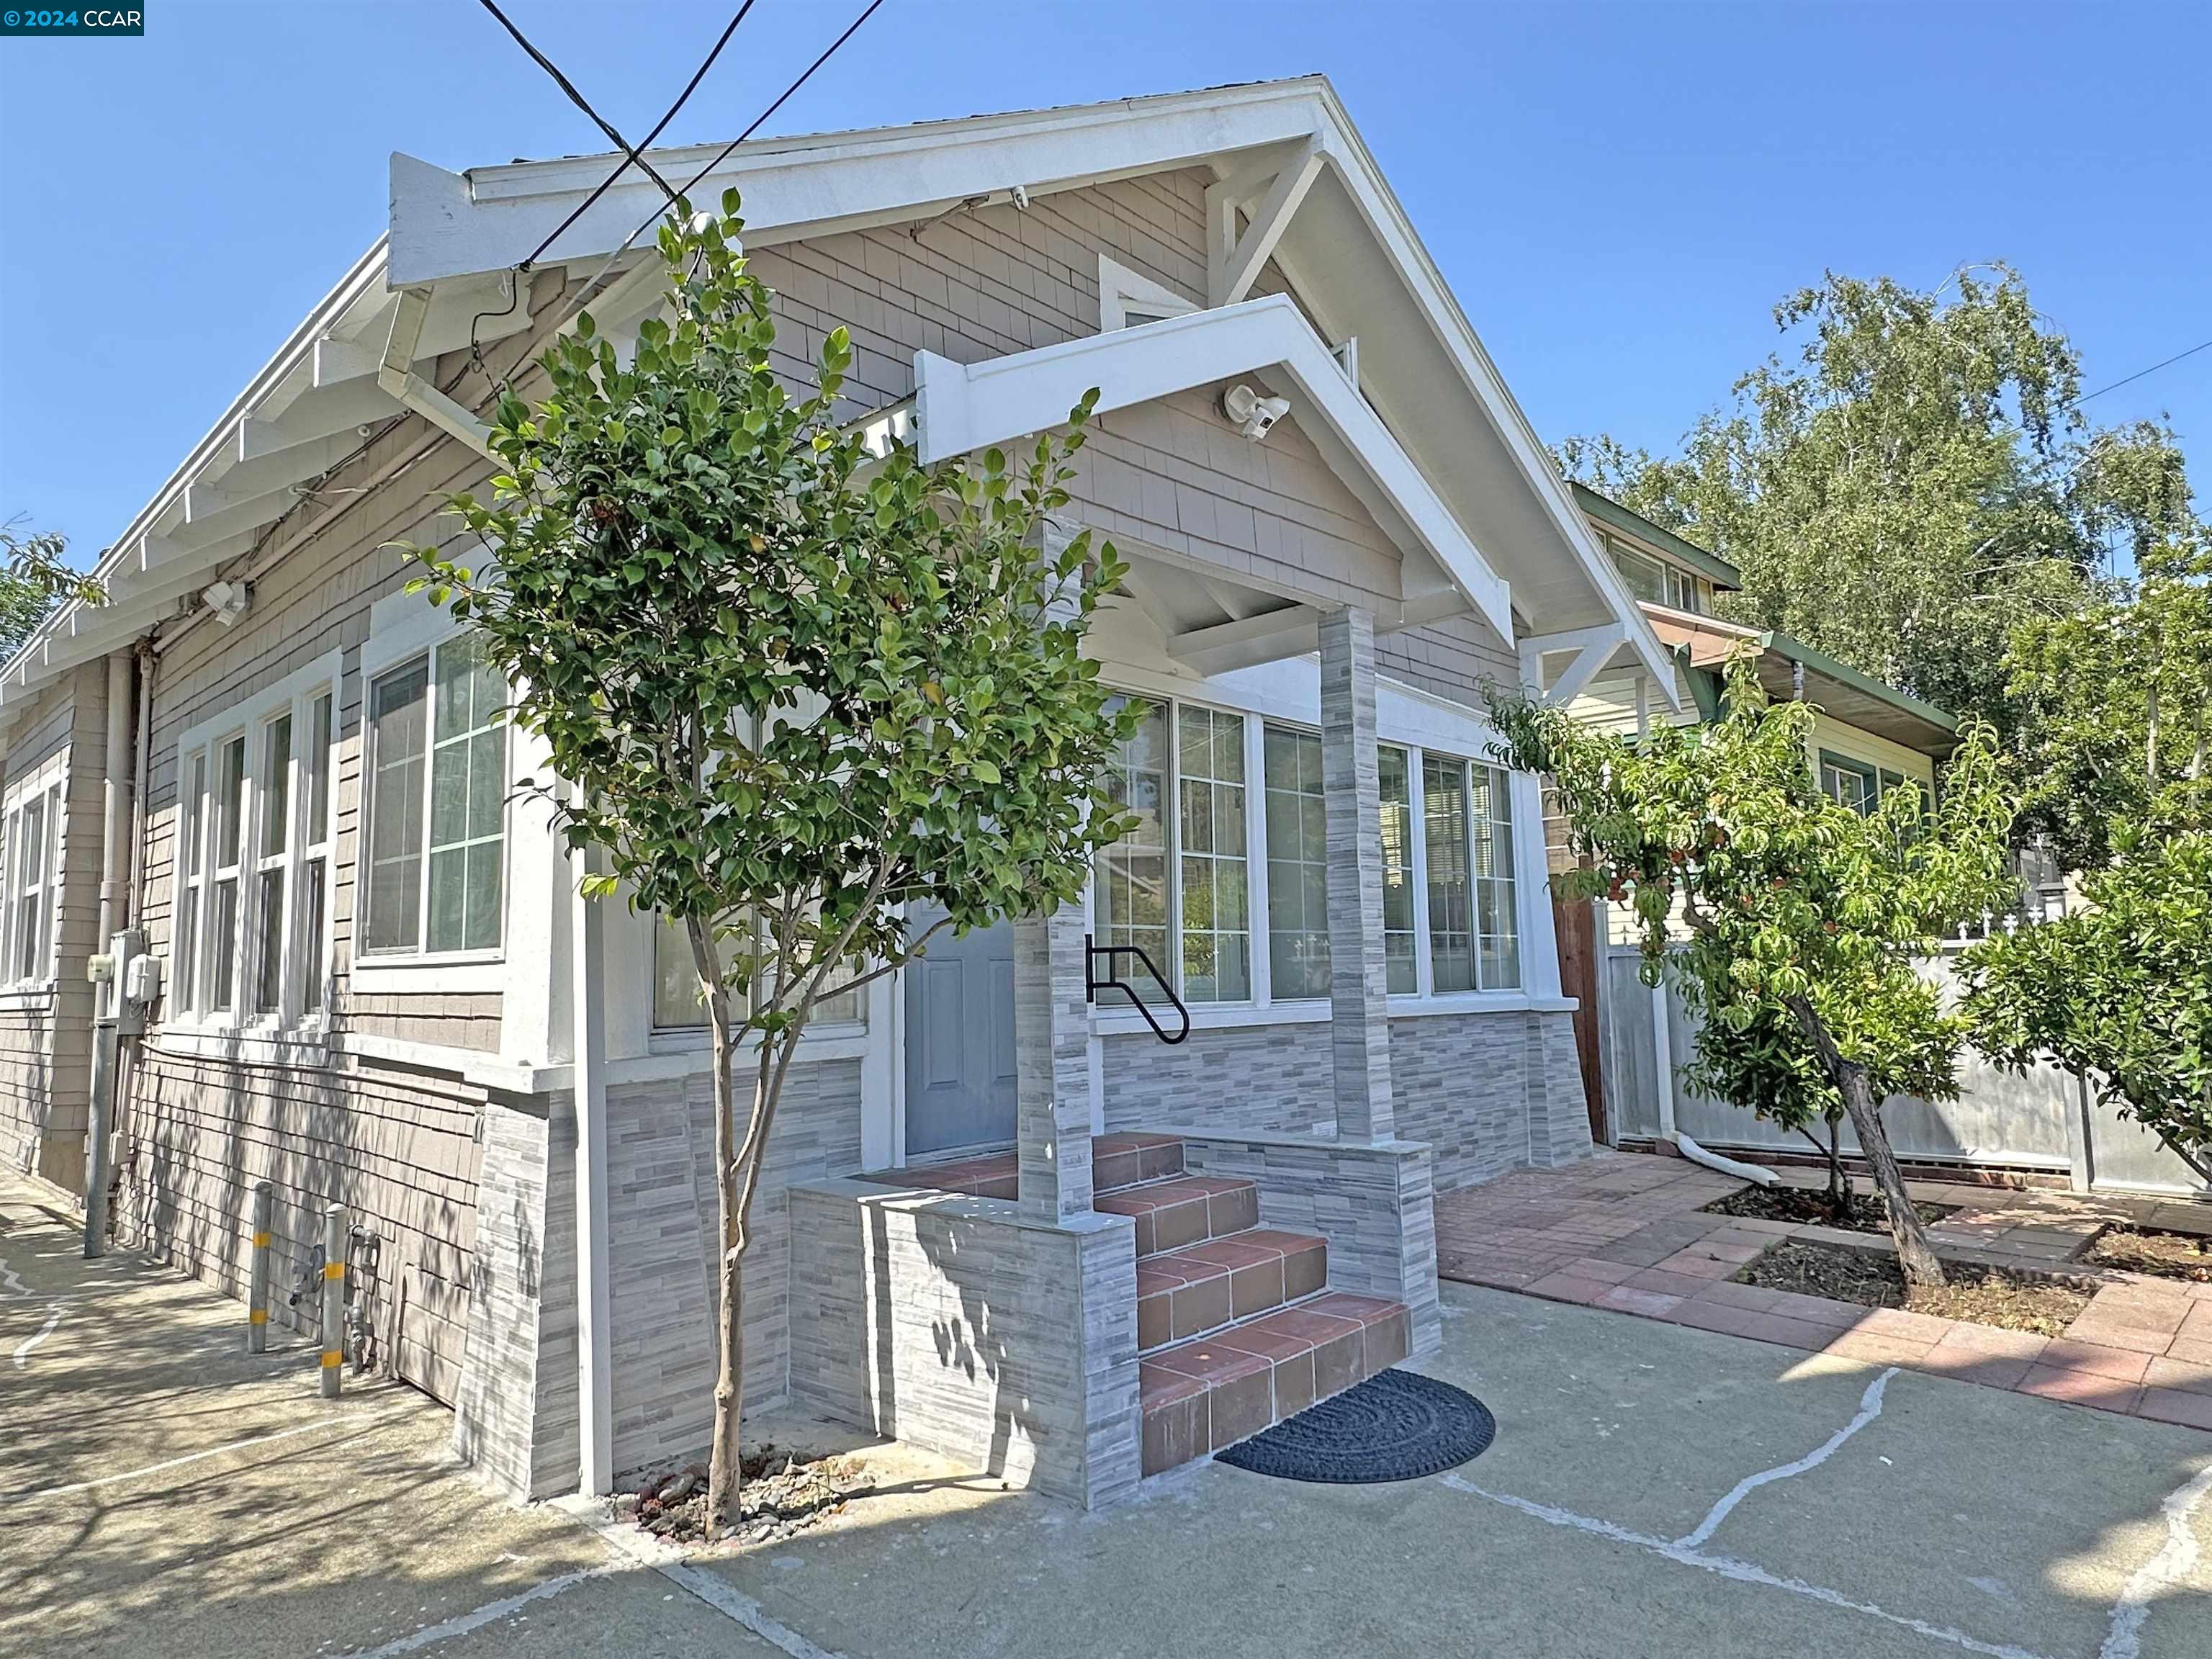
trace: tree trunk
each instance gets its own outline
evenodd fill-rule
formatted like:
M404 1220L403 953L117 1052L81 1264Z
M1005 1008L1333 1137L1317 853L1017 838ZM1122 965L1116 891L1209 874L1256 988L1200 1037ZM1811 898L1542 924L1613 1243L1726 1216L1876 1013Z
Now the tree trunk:
M734 1091L726 997L718 988L708 994L714 1073L714 1146L720 1251L717 1275L719 1294L718 1357L705 1532L709 1541L718 1538L738 1513L742 1476L740 1429L743 1375L741 1251L738 1163L734 1121Z
M1905 1189L1904 1179L1887 1136L1866 1067L1842 1055L1824 1024L1806 998L1792 997L1788 1003L1843 1099L1861 1145L1887 1206L1891 1233L1909 1289L1936 1289L1946 1284L1944 1271L1928 1234Z

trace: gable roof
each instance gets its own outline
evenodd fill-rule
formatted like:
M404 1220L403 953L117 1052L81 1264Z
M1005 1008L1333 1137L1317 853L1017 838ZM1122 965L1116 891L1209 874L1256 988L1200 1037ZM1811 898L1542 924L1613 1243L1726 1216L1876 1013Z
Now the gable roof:
M1705 549L1662 527L1580 482L1569 480L1570 488L1577 503L1591 516L1615 530L1645 543L1711 580L1717 586L1739 591L1742 586L1741 574L1736 566Z
M761 245L914 220L1020 185L1030 197L1175 167L1211 167L1234 242L1242 201L1257 221L1285 197L1273 185L1292 173L1299 185L1258 247L1237 247L1240 267L1272 258L1331 345L1357 335L1364 399L1509 595L1510 612L1539 635L1607 625L1671 689L1668 660L1323 76L1310 77L1061 108L744 143L714 165L696 189L708 201L732 185L744 191L749 240ZM454 173L398 154L392 160L391 231L309 316L96 564L114 603L102 610L72 605L47 621L0 674L0 705L49 674L127 642L236 560L299 501L298 485L334 465L344 433L403 412L386 387L405 379L409 363L533 325L519 262L615 169L613 155L509 163ZM550 244L538 266L605 276L613 253L659 204L657 185L629 173ZM652 152L661 173L686 179L714 160L715 149L697 147ZM407 292L419 296L408 362L385 363Z

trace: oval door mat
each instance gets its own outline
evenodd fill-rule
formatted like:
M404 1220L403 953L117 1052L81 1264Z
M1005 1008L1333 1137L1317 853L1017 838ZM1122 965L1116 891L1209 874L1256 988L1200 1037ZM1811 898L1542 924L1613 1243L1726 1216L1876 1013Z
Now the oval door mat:
M1453 1385L1411 1372L1392 1370L1379 1374L1218 1454L1217 1461L1262 1475L1318 1483L1371 1483L1425 1478L1469 1462L1490 1447L1496 1431L1495 1419L1480 1401Z

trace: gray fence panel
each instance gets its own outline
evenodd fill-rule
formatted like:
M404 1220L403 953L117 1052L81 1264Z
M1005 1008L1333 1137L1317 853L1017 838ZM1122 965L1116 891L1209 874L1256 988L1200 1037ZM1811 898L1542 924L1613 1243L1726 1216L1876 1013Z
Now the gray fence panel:
M2069 1172L2078 1165L2093 1170L2097 1188L2203 1194L2206 1184L2153 1137L2101 1105L2089 1110L2087 1157L2082 1150L2083 1095L2075 1074L2045 1063L2022 1075L2002 1073L1970 1048L1961 1058L1960 1097L1943 1103L1898 1096L1885 1104L1884 1120L1900 1158ZM1611 1120L1621 1139L1656 1136L1660 1121L1650 991L1638 981L1638 954L1614 945L1601 953L1601 1025ZM1680 1075L1693 1054L1698 1024L1671 980L1668 994L1676 1128L1705 1144L1723 1147L1809 1152L1808 1143L1746 1110L1689 1089ZM1858 1150L1847 1122L1841 1140L1846 1152ZM1929 972L1948 981L1948 966L1938 963Z

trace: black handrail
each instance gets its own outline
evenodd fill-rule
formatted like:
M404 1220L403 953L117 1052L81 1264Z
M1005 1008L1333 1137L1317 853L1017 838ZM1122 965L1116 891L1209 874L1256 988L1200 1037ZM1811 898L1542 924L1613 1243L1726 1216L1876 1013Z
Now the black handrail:
M1159 1040L1168 1045L1180 1044L1187 1039L1191 1030L1190 1012L1142 947L1133 944L1099 946L1086 933L1086 1002L1095 1002L1097 991L1115 989L1127 997ZM1121 980L1114 964L1116 957L1133 956L1149 973L1181 1018L1181 1030L1171 1036L1133 986ZM1103 956L1109 962L1109 976L1102 981L1095 975L1095 961Z

